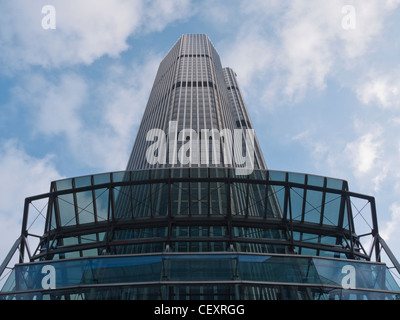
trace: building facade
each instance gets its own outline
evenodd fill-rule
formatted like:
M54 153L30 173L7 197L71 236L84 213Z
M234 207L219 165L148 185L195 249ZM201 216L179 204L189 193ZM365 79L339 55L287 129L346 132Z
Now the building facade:
M2 276L16 254L20 260L14 265L0 293L0 299L40 299L199 300L251 300L400 299L400 289L391 272L400 271L400 266L385 242L380 236L374 198L349 191L347 181L314 175L267 170L234 70L222 67L218 53L206 35L183 35L171 49L160 65L126 170L61 180L52 182L49 193L26 198L21 234L0 268ZM35 219L34 210L37 201L45 201L47 210L43 234L34 234L30 229L31 221ZM362 210L356 212L370 221L368 232L358 228L354 214L355 202L363 202ZM394 266L393 271L382 259L384 253ZM32 237L38 240L34 250L28 245ZM372 245L366 249L366 238Z
M217 52L208 37L204 35L190 34L181 37L161 62L128 163L127 170L137 170L172 167L190 167L194 168L207 167L245 167L259 169L267 169L256 137L254 137L254 145L248 145L249 152L246 152L246 135L254 134L252 125L234 73L230 68L223 69ZM164 141L160 141L159 133L163 136ZM165 145L165 150L160 144ZM244 159L247 154L249 159Z

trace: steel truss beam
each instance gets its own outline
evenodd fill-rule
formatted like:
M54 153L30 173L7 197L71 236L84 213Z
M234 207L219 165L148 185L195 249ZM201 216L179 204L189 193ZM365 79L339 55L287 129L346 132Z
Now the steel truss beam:
M251 242L263 244L281 244L288 247L295 246L348 254L350 258L360 258L369 260L370 256L363 249L354 228L350 202L351 197L367 200L371 205L372 228L371 233L375 239L379 234L374 197L348 191L347 182L342 183L344 187L340 190L327 187L327 177L323 186L319 186L290 182L287 173L285 181L272 180L269 171L263 171L265 179L260 179L255 175L240 178L233 176L230 170L221 170L228 175L219 177L211 176L208 170L208 177L190 177L190 170L186 171L186 176L180 177L174 177L171 169L164 169L169 171L161 178L155 178L148 177L137 180L132 179L134 172L127 172L127 181L111 182L95 185L92 177L92 185L83 187L57 191L53 182L51 192L27 198L25 202L23 221L18 247L12 247L20 250L20 263L24 262L24 255L27 250L30 260L44 258L50 254L72 250L81 250L111 246L116 244L112 237L111 231L133 229L167 227L168 233L166 237L150 239L125 240L125 244L165 242L167 244L178 241L193 242L207 239L191 238L173 238L171 230L173 226L227 226L228 233L222 237L208 237L207 242L225 242L229 244L237 242L247 243ZM227 211L220 215L202 215L176 216L172 213L171 200L171 187L183 182L191 184L200 183L216 183L224 183L226 189L226 197ZM157 216L152 213L149 217L139 218L134 216L134 210L130 219L118 219L115 214L116 207L114 193L117 188L129 187L132 196L132 187L141 185L165 185L168 191L168 214L164 216ZM107 221L100 221L95 216L95 222L91 223L64 227L60 225L60 210L57 205L57 197L68 194L73 194L76 202L76 194L80 192L93 191L103 189L108 190L109 204ZM291 213L290 198L290 192L292 188L303 189L305 195L307 191L313 191L335 194L342 198L343 205L340 210L339 222L337 226L324 225L322 219L324 200L322 204L320 223L294 220ZM33 256L30 256L26 242L28 235L27 225L29 214L29 205L34 201L47 198L49 202L46 224L46 229ZM281 230L289 235L286 240L233 237L232 232L233 227L259 228L267 230ZM95 243L81 244L67 248L51 249L51 245L56 239L105 232L110 235L103 240ZM251 185L265 186L265 198L261 199L265 207L265 213L263 217L249 215L249 189ZM267 205L271 195L271 189L281 187L285 190L282 218L275 218L267 217ZM347 242L347 249L337 245L329 245L317 242L314 243L294 240L294 232L313 234L318 237L330 236ZM245 192L246 206L246 212L242 215L233 215L231 209L231 190L242 183L244 188L234 192ZM383 241L375 241L375 255L376 261L380 261L380 245ZM350 225L348 229L342 227L345 213L344 206L346 201L348 218ZM51 212L55 209L55 221L51 222ZM49 228L50 224L57 225L53 230ZM158 171L153 176L161 176ZM388 252L386 244L383 249ZM210 200L210 191L207 199ZM44 252L41 248L46 248Z

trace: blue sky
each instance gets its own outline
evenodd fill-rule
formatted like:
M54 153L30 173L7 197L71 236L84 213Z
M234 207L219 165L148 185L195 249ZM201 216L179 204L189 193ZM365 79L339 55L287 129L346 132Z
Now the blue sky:
M223 66L229 66L236 71L268 167L272 170L301 172L346 179L352 191L375 195L381 234L400 258L400 239L397 235L400 225L400 77L400 41L397 34L400 29L400 0L233 0L160 0L156 1L136 0L68 0L5 0L0 3L0 188L0 232L2 239L0 250L1 262L19 234L24 198L47 192L51 181L66 177L121 170L125 168L159 63L183 33L205 33L210 37L220 55ZM56 10L56 29L43 29L42 7L51 4ZM352 6L354 15L342 10L345 5ZM347 18L355 19L349 30Z

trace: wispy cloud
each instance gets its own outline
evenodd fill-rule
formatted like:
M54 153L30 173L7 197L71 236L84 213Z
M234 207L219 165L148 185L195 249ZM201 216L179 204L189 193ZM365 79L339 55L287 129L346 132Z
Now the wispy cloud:
M354 30L346 30L342 23L344 16L342 9L349 2L344 0L326 1L311 0L307 1L295 0L293 1L252 1L250 5L247 0L241 4L240 23L238 27L237 38L226 51L240 52L236 55L228 55L232 65L237 65L244 77L243 85L246 91L257 86L256 94L265 97L264 106L279 103L284 98L285 104L298 102L311 92L325 90L328 79L334 78L341 83L340 75L347 70L351 73L355 65L365 62L362 57L376 48L371 46L383 30L385 20L398 6L400 2L387 0L351 1L355 10L356 26ZM267 75L269 81L265 81L263 86L259 85L258 76ZM241 52L246 54L247 59L243 59ZM247 49L243 49L243 44L248 45ZM338 72L339 67L343 72ZM345 73L345 78L350 74Z
M356 90L357 96L362 103L366 105L379 107L385 109L398 109L400 106L400 70L391 70L382 74L376 74L370 75L366 81L360 83L360 84Z
M26 113L26 120L35 138L43 137L57 141L65 146L75 158L78 163L99 170L121 170L125 168L136 129L140 122L141 116L145 107L160 58L156 55L150 55L145 62L132 62L130 66L124 65L112 64L101 74L101 78L93 79L85 77L76 73L67 72L47 78L39 73L29 74L25 77L25 81L13 89L13 103Z
M390 207L390 214L391 212L390 219L383 226L381 232L382 237L386 240L388 241L392 241L393 237L397 237L397 232L400 226L400 205L397 201L396 203L393 203Z
M97 59L103 56L117 57L129 48L128 38L137 33L145 33L160 31L172 22L190 16L190 0L159 1L137 0L105 0L101 1L91 0L80 1L76 0L65 1L59 0L53 0L52 4L56 10L56 30L44 30L40 22L44 18L42 7L47 3L42 0L33 0L27 2L23 0L1 2L0 7L0 12L7 12L6 16L0 20L0 59L3 63L3 69L7 68L10 73L15 69L19 70L28 66L57 67L71 66L77 64L91 64Z

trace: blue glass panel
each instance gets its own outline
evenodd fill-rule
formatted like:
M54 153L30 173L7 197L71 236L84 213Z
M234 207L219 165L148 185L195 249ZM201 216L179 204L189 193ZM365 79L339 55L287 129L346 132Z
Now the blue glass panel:
M109 189L98 189L96 190L95 191L96 207L97 221L99 221L97 222L106 221L108 216L109 196Z
M327 188L337 189L338 190L342 190L343 186L343 180L328 178L327 179Z
M127 192L124 192L126 198L133 199L129 202L129 206L133 206L134 216L137 217L148 217L151 215L150 190L150 185L134 185L133 188L132 198L130 198L130 197ZM128 207L127 207L125 212L129 213L128 212Z
M283 186L271 186L271 192L268 193L268 201L269 201L273 204L271 205L275 205L276 201L275 202L276 198L280 207L280 210L283 214L285 195L285 187Z
M344 201L344 205L343 222L343 226L341 226L345 229L349 229L348 230L350 229L348 215L348 208L347 201Z
M273 171L269 171L270 180L273 181L280 181L285 182L286 180L286 174L285 172Z
M179 215L189 215L189 183L185 182L183 183L177 183L173 185L179 186L178 187L178 193L177 210L176 214Z
M167 179L169 176L169 170L167 169L155 169L153 170L152 171L152 179Z
M180 190L179 183L172 183L171 186L171 200L170 198L171 204L171 215L175 216L178 212L178 207L180 195Z
M292 219L294 220L301 221L302 219L303 206L304 198L304 189L298 188L291 188L290 191L291 210L292 214Z
M173 168L175 169L171 169L171 177L176 178L182 178L189 177L189 169L187 168Z
M317 250L315 249L307 248L303 247L299 250L301 250L301 254L303 255L316 256L317 254Z
M201 177L201 175L200 168L190 168L189 170L190 174L190 177L193 178L197 178Z
M207 178L208 176L208 169L206 168L200 168L199 171L199 177L203 178Z
M246 184L242 183L238 183L234 182L236 183L231 183L231 200L232 206L231 204L232 215L246 215L247 210L246 209L246 196L247 192L246 188Z
M201 183L190 183L190 210L192 215L197 215L202 214L201 209L202 211L202 188ZM204 201L207 202L208 200L208 194L206 193ZM207 211L203 213L203 214L207 214Z
M166 216L168 213L168 185L166 184L153 184L152 187L152 204L153 216Z
M316 243L320 242L319 241L319 236L315 234L303 233L302 236L302 241Z
M63 246L68 246L75 245L79 243L79 241L78 237L66 237L68 238L63 238Z
M189 226L173 226L172 229L172 236L175 237L189 237Z
M209 198L209 193L208 184L207 182L203 182L199 184L200 188L200 200L199 198L200 204L200 211L199 213L203 215L207 215L209 212L209 203L210 205Z
M241 262L259 263L263 263L269 261L267 260L271 259L271 256L259 255L239 255L238 261Z
M164 277L169 281L206 281L204 280L212 281L225 280L234 278L234 274L232 268L232 259L226 258L191 259L187 257L178 259L164 259L164 268L165 272Z
M354 262L356 261L318 258L238 254L204 254L200 255L190 254L181 255L167 254L161 255L103 257L71 260L62 260L16 266L1 292L6 292L18 290L41 290L47 285L46 276L52 271L55 288L59 288L92 284L109 284L134 282L183 281L229 281L236 280L264 282L299 283L318 285L333 286L340 290L347 281L349 270L354 278L354 287L359 290L364 288L380 290L388 290L400 291L400 289L387 269L384 264ZM191 244L183 243L188 249Z
M55 203L53 202L52 206L51 204L50 212L50 216L47 217L49 218L51 217L50 225L46 226L48 230L49 229L52 230L56 228L57 228L56 222L55 209Z
M82 250L82 256L85 257L91 257L98 256L99 254L98 249L88 249L86 250Z
M400 291L400 289L399 285L394 278L390 270L385 268L386 269L385 272L386 272L385 277L385 283L384 287L388 289L386 290L396 291ZM381 274L382 276L382 273Z
M139 229L117 230L115 231L114 235L115 239L121 239L125 240L132 239L139 239L154 238L163 237L167 236L167 228L141 228Z
M98 236L95 232L94 234L89 234L83 235L80 237L81 243L93 243L98 241Z
M311 190L307 190L306 197L306 202L304 216L304 221L316 223L320 223L321 215L322 198L323 194L322 192Z
M222 237L226 236L226 234L227 230L225 226L210 226L209 233L210 237Z
M71 194L65 194L67 195L62 195L58 196L58 205L60 213L60 223L63 228L65 226L76 225L75 209L73 195Z
M307 175L308 179L307 184L310 185L319 187L323 187L324 185L324 177L317 176L311 175Z
M110 178L111 174L109 173L105 174L101 174L95 175L93 176L94 184L95 185L105 184L110 182Z
M126 171L122 171L120 172L116 172L112 173L112 176L113 182L121 182L130 181L130 173L129 171L125 172ZM146 172L148 174L149 171L143 171Z
M131 173L132 177L132 181L138 181L145 180L149 180L149 171L145 170L140 170L142 171L134 171ZM124 177L118 179L123 179L119 181L124 181L123 178Z
M92 191L88 191L84 192L80 192L76 193L77 205L79 224L81 224L90 223L95 221L95 216L93 202L93 198Z
M325 236L321 236L320 239L320 243L325 244L331 245L335 245L337 241L337 238L335 237Z
M326 193L325 198L324 215L323 220L323 224L337 226L339 217L341 201L342 199L341 195L329 193Z
M345 280L345 276L350 274L350 271L354 277L354 284L356 288L386 289L386 284L385 279L387 272L385 265L364 263L358 263L350 261L341 261L318 259L313 259L314 263L323 283L328 284L334 282L337 286L342 286ZM398 287L393 289L398 291Z
M265 193L266 185L253 184L249 184L248 207L248 215L251 216L264 216L265 212Z
M227 186L225 183L221 182L211 182L210 185L210 214L219 215L226 215L227 213Z
M303 174L293 173L289 173L288 180L290 182L304 184L305 182L305 175Z
M91 176L82 176L84 177L79 177L75 178L75 188L77 188L91 186Z
M114 190L115 216L117 219L132 218L133 213L132 204L132 190L130 186L123 186L119 187L115 187ZM139 188L143 186L141 186L136 186L133 188Z
M266 180L266 176L267 172L263 170L255 170L249 175L249 179L258 180Z
M72 179L64 179L66 180L62 180L56 181L56 185L57 191L72 189Z

